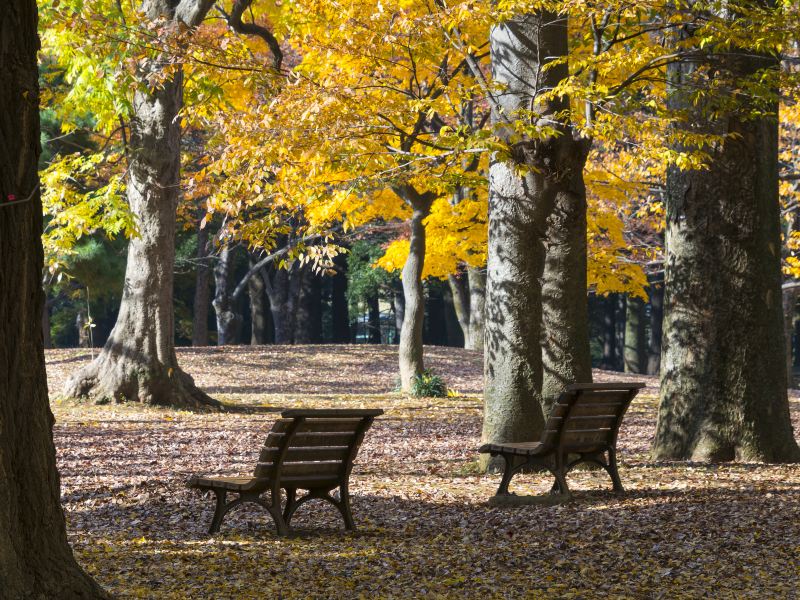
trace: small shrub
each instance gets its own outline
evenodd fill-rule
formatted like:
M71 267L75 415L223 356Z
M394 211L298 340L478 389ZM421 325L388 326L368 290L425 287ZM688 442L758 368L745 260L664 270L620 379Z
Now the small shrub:
M416 375L412 387L411 394L415 397L438 397L440 398L447 397L448 391L443 379L439 376L434 374L429 370L426 370L421 374Z

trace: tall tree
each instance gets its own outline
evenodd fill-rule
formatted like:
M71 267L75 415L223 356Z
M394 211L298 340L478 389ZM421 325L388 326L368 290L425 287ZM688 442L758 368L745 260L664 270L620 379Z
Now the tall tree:
M545 269L545 244L549 219L560 196L571 191L571 180L584 165L587 150L585 142L576 138L563 116L569 107L568 97L549 94L567 75L566 63L555 60L567 56L567 19L551 12L543 11L514 17L492 27L490 38L493 79L504 88L494 96L492 120L509 148L507 155L495 157L489 169L489 229L486 298L485 399L482 439L496 443L524 441L537 438L543 427L542 395L543 365L541 349L542 331L542 279ZM532 123L536 126L517 132L515 125Z
M77 564L67 541L64 515L60 505L60 489L52 434L53 416L49 409L41 323L44 299L41 283L43 263L42 236L42 211L37 170L39 151L39 113L37 7L34 0L8 0L0 11L0 326L3 342L0 346L0 595L5 598L106 598L105 594Z
M645 303L640 297L628 296L626 300L625 325L623 355L623 367L625 372L640 374L646 372L647 352L647 340L645 324Z
M754 47L710 48L696 28L684 28L677 43L694 51L691 59L675 63L669 70L670 106L688 115L684 127L722 136L723 142L705 148L708 156L707 169L669 168L667 180L667 214L663 351L660 407L653 453L659 459L787 461L800 460L800 450L794 438L788 408L782 308L777 156L777 105L744 92L753 80L762 85L779 69L777 60ZM691 15L696 22L728 23L741 16L729 11L719 13L699 12Z
M66 384L64 392L69 396L93 395L115 399L136 400L152 404L195 407L218 406L216 402L194 385L193 379L178 366L174 345L173 274L174 265L176 217L180 187L180 121L178 115L182 105L183 74L170 61L151 58L139 62L138 75L141 85L134 93L130 136L127 199L136 220L138 235L130 239L123 297L116 324L104 348L93 362L73 375ZM169 36L182 26L192 28L200 24L213 4L213 0L143 0L140 11L151 21L167 20L173 27L160 29L162 36ZM164 81L152 88L149 81Z

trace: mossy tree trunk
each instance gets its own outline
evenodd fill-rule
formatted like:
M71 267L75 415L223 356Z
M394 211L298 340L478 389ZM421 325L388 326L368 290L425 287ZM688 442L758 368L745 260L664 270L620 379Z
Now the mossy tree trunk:
M42 213L37 166L39 154L39 115L37 9L35 0L6 0L0 13L0 332L3 342L0 346L0 597L9 599L26 598L91 599L108 597L76 563L67 540L64 515L60 503L60 487L52 435L53 417L49 408L42 333L44 298L41 282L43 255L41 242Z
M687 459L705 461L737 460L777 462L800 460L800 451L793 435L787 399L783 316L782 312L778 178L777 174L778 128L776 117L745 118L753 107L745 97L736 94L737 80L765 69L778 69L776 61L753 53L734 51L714 58L713 74L696 60L671 67L671 107L688 111L695 129L730 135L720 147L709 148L709 169L684 171L674 168L668 170L664 323L660 405L653 455L658 459ZM691 90L705 87L709 78L730 78L730 95L743 105L737 110L710 118L703 102L693 103Z
M134 92L129 150L130 158L127 186L127 199L136 220L138 235L130 240L122 300L116 324L103 349L93 362L73 375L66 384L64 392L67 396L91 396L161 405L195 408L216 407L220 405L195 386L193 379L178 367L174 344L173 276L175 251L176 214L180 188L180 121L178 117L182 104L183 73L178 70L153 91L144 86ZM213 0L183 0L178 3L165 0L145 0L140 9L151 21L163 18L192 27L198 25L213 4ZM163 61L152 59L139 64L139 77L143 83L153 79L162 79Z
M544 422L542 404L543 361L541 347L543 331L542 283L545 267L548 220L559 201L572 191L585 161L588 143L575 137L568 123L556 124L559 134L537 139L513 140L516 136L507 120L534 118L533 113L550 127L569 106L568 97L542 102L540 91L550 89L568 74L565 63L545 68L543 63L567 55L567 19L551 13L542 12L518 16L493 27L490 36L493 78L505 88L494 97L492 118L511 147L510 158L493 157L489 175L489 219L486 293L485 386L483 441L497 443L536 440L541 433ZM487 456L482 455L483 467L494 468Z

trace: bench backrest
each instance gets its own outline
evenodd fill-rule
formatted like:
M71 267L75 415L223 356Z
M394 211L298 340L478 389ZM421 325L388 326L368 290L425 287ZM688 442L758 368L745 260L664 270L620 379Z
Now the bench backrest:
M548 447L559 446L565 451L573 451L588 452L614 446L622 419L630 403L641 388L645 387L645 383L605 383L601 384L571 384L553 406L543 431L542 443Z
M384 413L379 409L295 409L282 412L281 417L274 425L266 440L254 472L254 477L274 479L291 483L302 484L346 481L364 434L377 416Z

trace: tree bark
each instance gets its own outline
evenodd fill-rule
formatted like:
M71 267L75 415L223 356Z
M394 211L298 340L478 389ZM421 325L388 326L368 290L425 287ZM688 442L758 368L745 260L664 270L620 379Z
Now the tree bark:
M543 366L541 347L543 325L541 280L545 270L545 242L547 238L548 220L559 198L570 191L575 167L585 161L586 143L575 138L568 124L555 122L570 105L567 97L543 101L540 92L553 87L568 75L564 62L543 69L544 63L567 54L567 20L551 13L542 12L515 17L493 27L490 36L494 80L505 87L493 100L492 119L511 148L511 158L491 161L489 176L489 219L486 300L485 396L482 441L496 443L538 440L543 426L542 396ZM512 127L504 127L508 119L531 118L519 110L535 112L559 133L544 139L518 141ZM482 467L497 467L483 454Z
M333 343L349 343L351 337L349 311L347 299L347 263L346 256L342 254L337 256L334 261L337 270L332 282L331 310L332 318Z
M320 344L322 332L322 301L320 276L313 272L313 270L307 265L296 274L300 279L300 286L297 307L297 315L295 321L295 344ZM378 340L380 337L380 331L378 327Z
M377 293L369 295L366 299L367 309L368 310L367 325L368 330L367 335L368 342L371 344L381 344L380 316L379 299Z
M442 295L442 300L444 317L445 345L452 347L465 347L464 331L463 327L459 321L455 306L455 300L452 293L452 288L448 286L443 288Z
M251 314L251 328L250 345L263 345L268 343L268 303L266 295L263 277L260 275L252 276L248 281L248 290ZM249 264L251 269L259 259L251 253L249 256Z
M469 283L468 276L462 272L458 274L452 274L448 276L448 283L453 308L459 325L462 331L464 340L464 347L468 349L468 342L470 339L470 314Z
M276 344L293 344L294 340L296 309L300 286L296 263L287 268L273 268L271 275L265 272L263 278L269 300L272 319L274 326L274 339Z
M794 387L793 358L793 346L792 341L794 330L794 325L798 295L800 295L800 290L794 289L783 291L783 307L785 342L785 353L787 380L787 387L790 389Z
M411 391L415 377L424 373L423 352L424 296L421 277L424 265L426 237L423 221L429 214L433 198L427 194L420 194L412 190L404 190L399 194L411 205L412 213L410 224L410 242L409 253L402 272L402 278L404 305L404 314L399 345L399 363L401 386L402 391L407 393Z
M108 597L76 563L67 540L64 515L60 503L60 487L52 435L53 416L49 408L43 348L42 323L44 300L41 278L43 266L42 233L42 211L37 170L39 152L39 114L37 8L34 0L8 0L0 13L0 332L3 342L0 346L0 597L12 599L21 598L104 598Z
M546 256L542 287L542 312L543 328L542 351L543 369L542 400L545 414L549 414L552 405L571 383L592 383L587 290L587 201L583 174L588 146L576 148L569 170L571 177L564 181L565 188L557 194L554 208L547 222Z
M483 352L484 348L485 324L486 274L484 270L474 267L468 267L467 270L469 286L469 297L470 313L469 322L469 334L468 339L465 339L465 348Z
M196 347L209 346L208 320L208 313L210 301L210 290L209 286L211 273L208 261L210 252L208 234L208 228L200 226L202 219L202 215L198 218L197 241L198 246L196 255L197 261L196 271L195 292L193 304L193 316L192 345ZM200 212L204 214L205 210Z
M648 342L648 354L647 375L658 375L660 371L660 367L662 347L663 305L664 289L663 281L651 282L648 290L650 305L650 334Z
M616 360L617 352L617 326L616 322L617 304L617 299L615 293L602 298L603 319L602 324L602 353L601 368L608 370L617 370L617 364Z
M393 301L395 320L395 337L393 341L395 344L399 344L405 316L405 301L402 284L401 280L394 290L394 303Z
M645 322L645 302L640 298L628 296L626 303L626 314L623 356L624 372L628 373L641 374L645 373L647 365L647 344Z
M670 68L671 108L689 111L693 130L733 134L721 145L706 149L710 155L708 169L686 171L673 167L668 170L664 326L660 405L653 454L656 459L733 460L779 462L800 460L800 451L794 438L788 408L781 285L779 206L777 162L778 150L778 127L776 118L742 118L751 111L735 80L764 68L779 68L773 59L742 52L714 56L713 76L696 59ZM705 87L706 77L730 77L730 97L743 104L736 111L711 119L685 90Z
M124 289L117 321L103 349L93 362L73 375L66 383L64 394L73 397L90 395L117 401L134 400L149 404L196 408L220 407L218 403L196 387L192 378L178 366L174 345L173 277L175 248L176 215L180 185L180 120L178 116L182 105L182 72L178 70L158 87L149 91L146 84L134 92L129 148L130 158L127 186L127 201L136 220L138 235L129 241ZM212 0L182 0L177 6L166 0L144 0L142 10L151 21L162 17L191 26L199 24L213 4ZM139 65L138 75L143 82L162 78L163 63L152 59Z
M238 300L233 298L230 290L235 248L233 249L226 243L221 249L213 270L215 286L215 292L212 304L216 313L217 335L217 346L229 345L237 343L241 320L241 315L237 313L235 306Z

